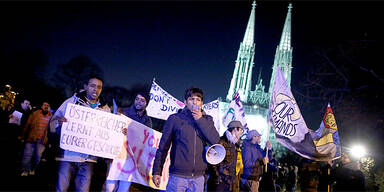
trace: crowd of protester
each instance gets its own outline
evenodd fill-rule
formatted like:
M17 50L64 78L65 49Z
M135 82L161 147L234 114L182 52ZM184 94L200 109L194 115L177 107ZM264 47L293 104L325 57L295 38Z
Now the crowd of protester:
M110 112L112 107L99 98L102 88L103 80L93 77L88 82L84 89L67 100L56 110L51 109L48 101L33 103L27 98L19 99L13 104L0 111L2 133L0 139L3 150L2 162L3 174L8 177L3 179L0 188L7 191L28 191L32 190L45 191L152 191L157 191L142 185L125 181L110 181L106 180L111 160L91 156L64 150L60 150L62 157L57 155L59 137L58 132L62 123L66 121L64 117L66 104L70 102ZM239 121L233 121L229 124L225 133L219 138L218 134L209 131L211 118L195 109L195 104L202 105L203 97L202 91L196 88L186 90L186 108L170 118L184 118L191 121L195 120L200 128L205 128L201 132L201 140L209 136L211 144L216 143L222 144L226 151L224 161L216 165L206 165L202 160L199 173L203 177L188 177L189 170L177 172L180 168L171 165L171 187L177 190L183 182L193 182L200 183L194 191L329 191L365 191L364 175L359 169L358 164L350 159L347 153L342 153L341 158L332 163L320 162L304 159L299 162L279 162L276 158L271 144L267 142L265 150L260 148L260 135L255 129L249 132L245 140L239 139L244 130L244 128ZM139 92L135 96L134 102L129 108L119 109L119 112L153 129L153 124L145 109L149 101L149 93ZM154 162L153 182L158 185L165 153L169 148L170 143L164 144L167 139L163 137ZM177 124L178 119L165 123L164 129L165 135L170 137L175 129L172 123ZM22 114L22 118L18 120L15 116L17 112ZM175 151L175 158L181 158L176 155L181 151ZM192 126L189 131L195 132Z

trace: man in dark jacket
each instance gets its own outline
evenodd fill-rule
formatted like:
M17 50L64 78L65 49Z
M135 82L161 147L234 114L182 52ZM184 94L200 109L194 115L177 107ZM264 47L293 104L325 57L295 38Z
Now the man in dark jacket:
M303 158L300 164L300 171L299 180L301 191L312 192L317 192L318 190L320 171L320 166L318 162L313 160Z
M224 160L220 163L216 165L211 166L212 170L210 176L208 184L208 191L233 191L233 186L235 178L236 172L237 154L237 150L235 145L239 140L243 132L243 127L240 121L234 120L228 124L228 128L220 139L219 144L223 145L225 149L226 153Z
M30 114L32 113L31 108L30 101L26 99L24 99L22 103L19 104L21 105L14 107L16 108L12 111L16 111L19 112L23 115L22 116L20 120L20 124L15 126L15 124L13 124L14 132L18 136L20 135L27 121ZM11 116L13 116L12 114Z
M360 171L360 167L359 162L351 160L348 154L344 152L341 155L341 165L337 167L333 170L333 177L335 181L334 191L365 191L365 176L361 170Z
M146 108L150 98L148 94L144 92L137 92L135 98L134 102L130 107L126 108L123 108L122 113L133 120L138 122L148 127L152 128L152 120L147 114ZM124 191L152 191L152 188L136 183L128 181L118 180L107 180L104 186L103 187L105 191L117 191L115 190ZM108 159L110 160L107 160L108 168L109 169L111 162L112 164L112 159Z
M135 97L134 103L133 103L131 107L127 108L124 108L122 111L123 114L134 120L147 126L148 127L152 128L152 121L150 117L147 114L146 108L149 101L149 95L146 93L142 92L138 92Z
M214 126L214 123L211 116L205 114L201 109L203 102L203 90L192 87L186 90L184 103L186 106L181 112L169 116L165 124L159 146L156 153L153 168L153 181L156 186L160 186L160 180L164 163L169 149L172 143L170 155L171 162L169 170L170 175L166 189L168 191L203 191L204 187L204 175L207 165L203 158L204 152L204 148L206 143L210 145L215 144L219 141L219 135Z
M11 112L13 113L15 111L19 112L23 115L22 116L20 120L20 124L9 124L10 131L12 131L12 141L14 141L12 144L12 145L17 146L16 154L18 155L14 156L18 159L20 159L24 148L24 146L22 142L19 141L22 139L24 139L20 137L22 131L29 117L29 116L32 112L32 108L30 104L30 101L26 99L24 99L22 103L19 104L21 105L16 105L14 111ZM9 118L14 118L12 113Z
M245 191L258 192L259 185L264 168L264 165L268 163L268 160L272 158L272 146L268 140L266 145L268 149L268 156L267 158L265 150L261 149L260 145L261 138L261 134L256 131L258 130L252 130L247 133L247 140L243 144L242 154L243 166L243 171L242 178L240 186L240 191Z

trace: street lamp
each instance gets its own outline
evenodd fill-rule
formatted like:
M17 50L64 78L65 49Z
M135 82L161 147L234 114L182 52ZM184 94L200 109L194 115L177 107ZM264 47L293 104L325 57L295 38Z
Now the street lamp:
M358 144L353 146L352 146L350 150L351 155L356 158L359 159L363 157L367 154L366 149L363 145Z

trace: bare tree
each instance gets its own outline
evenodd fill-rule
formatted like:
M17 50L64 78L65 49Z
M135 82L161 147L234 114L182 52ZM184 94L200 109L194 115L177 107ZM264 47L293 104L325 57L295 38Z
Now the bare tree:
M384 77L380 62L383 54L379 41L360 40L341 42L326 49L321 49L315 52L314 57L317 62L312 63L302 81L303 83L299 86L304 86L304 91L294 90L294 94L298 96L297 99L301 106L302 111L319 111L319 117L308 117L308 119L318 119L317 126L321 122L320 116L324 112L328 102L330 102L335 114L341 142L342 150L356 143L363 143L368 147L369 155L375 159L377 165L382 165L383 156L382 139L384 132L383 122L384 114L384 105L382 101L384 98Z
M101 68L88 57L84 55L79 55L70 60L68 63L60 65L57 69L52 79L53 84L57 87L62 89L64 94L68 97L72 95L75 91L82 88L88 78L92 76L96 76L102 78L103 76L103 72Z

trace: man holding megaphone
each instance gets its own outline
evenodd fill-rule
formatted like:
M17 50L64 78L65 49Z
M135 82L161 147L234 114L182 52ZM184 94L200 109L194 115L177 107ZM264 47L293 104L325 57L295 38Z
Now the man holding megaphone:
M260 145L261 139L261 134L256 130L250 130L247 134L246 141L243 142L242 157L243 163L243 173L241 177L240 191L258 192L260 182L262 174L263 174L264 166L268 163L269 159L272 159L272 146L268 140L266 146L268 149L268 157L266 157L266 150L261 149Z
M158 187L160 186L162 172L164 163L170 147L172 144L170 155L171 162L169 169L169 176L168 183L166 187L166 191L189 191L202 192L204 189L204 175L207 165L203 158L205 154L205 144L211 145L216 144L219 140L219 135L215 127L211 116L205 114L201 109L203 102L203 91L199 88L192 87L186 90L184 103L186 107L178 113L169 116L164 126L163 133L156 153L153 167L152 178L154 184Z
M211 165L210 170L210 175L208 183L208 191L233 191L233 186L235 178L236 173L237 153L236 146L235 144L239 141L244 129L240 121L234 120L228 124L228 128L220 139L219 143L225 148L224 154L225 158L222 162L216 165Z

